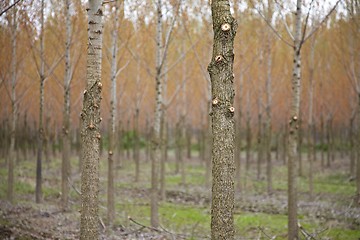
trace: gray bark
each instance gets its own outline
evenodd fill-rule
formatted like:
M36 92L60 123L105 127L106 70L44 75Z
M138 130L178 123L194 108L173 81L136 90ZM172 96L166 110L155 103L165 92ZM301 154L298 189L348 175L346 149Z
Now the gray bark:
M11 25L11 35L12 47L11 70L11 99L12 111L10 139L10 144L8 164L8 177L7 196L7 200L12 204L14 200L14 174L15 150L16 135L17 115L17 110L18 106L16 96L16 85L17 81L16 64L17 59L16 55L17 43L17 11L16 7L13 7L12 15L11 20L12 20Z
M65 0L66 35L65 50L65 67L64 90L64 101L63 124L63 144L62 167L62 196L61 194L62 202L62 206L65 210L68 206L69 194L69 187L68 178L70 178L70 150L71 146L70 137L70 94L71 72L71 58L70 54L71 34L70 4L70 0Z
M40 22L41 26L40 35L40 71L39 76L40 74L40 104L38 134L37 158L36 167L36 186L35 193L36 203L40 203L42 200L42 166L43 144L44 137L43 120L44 97L45 68L44 57L44 0L41 0L41 18Z
M116 113L117 99L116 97L117 93L116 84L117 62L117 42L118 38L119 16L120 0L116 0L115 3L114 16L115 14L114 25L112 31L112 49L111 72L111 86L110 93L111 91L110 110L110 127L109 138L108 161L108 174L107 207L107 217L108 225L112 227L115 216L114 181L114 163L115 141L115 133Z
M266 50L265 48L266 54L266 81L265 85L266 93L266 105L265 110L266 116L264 133L265 131L265 141L266 161L267 191L268 195L272 193L272 172L271 151L272 129L272 120L271 116L272 98L272 76L271 78L272 64L271 41L272 39L269 32L266 35L267 39L266 40ZM268 14L267 18L271 21L273 13L272 10L272 5L270 0L268 0Z
M162 46L163 48L162 39L162 9L161 11L162 4L162 0L157 0L156 5L157 16L156 39L156 75L155 79L156 89L156 99L155 114L152 133L151 160L151 225L153 227L159 227L158 206L158 181L159 167L161 155L161 137L160 133L161 127L161 122L163 111L163 102L162 95L163 87L161 79L162 67Z
M87 64L87 86L84 92L83 107L81 115L82 117L82 161L81 188L81 209L80 240L99 239L99 201L98 197L99 193L99 176L100 140L101 138L99 125L101 120L100 115L100 107L102 86L101 79L102 45L102 37L103 25L102 20L103 12L101 0L90 0L89 5L87 10L88 14L88 41Z
M313 165L315 158L315 149L314 144L315 144L313 136L315 129L313 121L313 110L314 88L314 65L315 45L316 41L315 36L312 37L311 46L310 58L309 75L309 104L308 125L308 142L309 148L308 146L309 166L309 192L310 200L313 200L313 194L314 190L313 181Z
M233 220L234 202L234 181L235 165L234 161L235 141L234 106L233 108L234 98L234 90L233 83L234 77L233 72L234 50L233 46L237 25L236 20L231 16L229 1L219 0L213 0L211 5L213 24L214 37L213 48L213 56L208 68L211 80L212 100L213 105L211 114L212 120L212 132L213 136L212 155L212 177L213 175L212 190L211 225L211 238L215 240L223 239L229 240L234 239L234 224Z

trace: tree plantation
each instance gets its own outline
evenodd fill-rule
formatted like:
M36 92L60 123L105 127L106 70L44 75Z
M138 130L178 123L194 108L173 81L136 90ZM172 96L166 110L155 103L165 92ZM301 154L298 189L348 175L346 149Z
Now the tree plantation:
M98 0L5 0L0 5L0 239L204 239L221 240L244 239L354 239L360 239L360 0L214 0L208 1L156 0L152 1Z

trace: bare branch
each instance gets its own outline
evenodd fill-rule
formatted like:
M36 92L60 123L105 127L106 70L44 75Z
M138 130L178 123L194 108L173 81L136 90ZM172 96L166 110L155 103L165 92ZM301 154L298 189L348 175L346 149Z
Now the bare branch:
M162 55L161 62L159 68L162 69L163 65L166 60L168 50L170 43L171 37L175 24L176 21L179 14L179 10L181 5L181 0L179 0L177 8L176 13L173 18L171 23L170 28L167 33L167 35L165 41L165 48L163 52L163 57Z
M337 7L341 0L338 0L334 6L328 13L324 18L315 28L310 31L308 35L303 38L302 42L304 42L314 34L319 28L329 17Z
M270 28L281 41L282 41L287 45L291 47L293 47L293 44L289 42L279 33L266 18L261 12L258 8L256 8L252 1L250 1L253 7L258 13L260 16Z
M10 5L0 12L0 16L1 16L13 7L22 0L16 0L15 2Z
M116 78L126 67L127 67L131 60L128 60L126 64L124 66L117 70L117 71L115 75Z
M310 3L309 9L305 20L303 32L302 37L300 44L300 47L304 42L304 40L306 33L308 22L311 10L314 0L312 0Z

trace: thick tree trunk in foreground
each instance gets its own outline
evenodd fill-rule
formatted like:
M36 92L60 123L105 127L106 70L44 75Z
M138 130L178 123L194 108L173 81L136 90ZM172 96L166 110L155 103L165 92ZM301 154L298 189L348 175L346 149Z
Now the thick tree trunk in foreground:
M212 190L211 229L211 238L216 240L223 239L229 240L234 239L234 224L233 220L234 200L234 181L235 165L234 161L235 141L234 106L233 108L234 96L233 82L234 78L233 72L234 50L233 45L236 32L237 24L235 20L231 15L229 1L219 0L213 0L211 5L212 13L214 37L213 50L213 56L208 68L210 74L212 91L212 131L213 135L212 156L212 177L213 175Z
M70 176L70 150L71 146L70 137L70 93L71 72L70 53L71 31L70 8L70 0L65 0L65 7L66 29L65 57L65 68L64 91L64 101L63 124L63 144L62 167L62 205L63 209L66 209L68 205L69 191L69 186L68 179Z
M102 18L103 13L101 0L90 0L88 11L88 42L87 65L87 85L84 94L83 107L81 115L82 119L82 159L81 192L81 213L80 240L99 239L99 208L98 204L99 184L99 164L100 142L101 137L99 125L101 120L100 115L101 89L102 91L101 74L102 48L102 33L103 29Z
M41 3L42 7L41 8L41 22L40 45L40 82L40 103L39 120L38 141L37 152L36 175L36 187L35 191L36 203L40 203L42 200L42 165L43 143L44 136L43 121L43 116L44 94L45 71L44 66L45 68L44 58L44 0L42 0Z
M296 160L298 157L298 149L299 121L300 99L300 91L301 69L301 57L300 53L301 49L301 30L302 0L297 0L297 4L296 17L294 29L295 29L294 40L294 57L293 64L292 87L292 96L290 112L289 129L289 133L288 140L289 138L288 161L288 239L291 240L298 239L297 204L297 194L296 169Z

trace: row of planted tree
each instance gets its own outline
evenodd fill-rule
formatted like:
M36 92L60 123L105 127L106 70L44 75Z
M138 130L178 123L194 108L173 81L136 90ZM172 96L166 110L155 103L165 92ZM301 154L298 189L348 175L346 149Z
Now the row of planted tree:
M259 164L266 159L268 191L272 191L272 150L282 150L283 162L288 156L289 186L289 239L297 238L295 164L298 160L301 172L302 149L308 147L310 166L309 178L312 183L312 164L315 160L317 146L328 153L328 160L321 158L322 166L330 165L337 148L351 152L351 166L355 166L355 130L359 131L359 91L358 64L359 35L357 31L359 8L357 1L338 2L321 5L315 1L308 3L298 0L295 5L289 1L255 1L235 2L230 6L229 1L213 1L211 5L214 35L213 54L211 58L210 6L202 1L194 2L191 8L179 1L160 1L145 3L117 1L111 2L90 1L86 7L79 1L53 1L48 3L42 2L22 2L8 12L1 23L1 68L1 94L8 97L1 101L1 118L3 122L4 150L9 160L9 199L13 200L13 175L15 152L36 146L37 164L36 201L41 202L41 175L43 150L50 156L52 146L60 145L63 153L62 176L62 195L64 206L68 201L71 143L80 140L79 134L73 133L77 128L81 129L83 170L82 194L83 208L82 222L85 232L98 224L96 219L86 221L97 202L99 146L105 145L108 153L109 190L113 187L114 154L120 146L129 149L133 146L135 163L139 167L140 134L151 150L152 170L151 224L158 227L157 192L157 173L161 168L160 159L167 141L178 149L177 158L182 159L182 148L186 145L190 148L197 137L201 157L206 160L207 180L210 175L210 158L213 164L213 186L214 205L220 203L216 196L225 196L230 211L234 193L231 188L234 154L236 148L237 177L240 173L239 150L244 147L249 168L252 152L256 149ZM213 220L223 226L221 235L233 223L229 217L229 224L224 224L218 219ZM237 119L237 145L234 144L234 115ZM358 159L357 164L358 171L357 185L360 190L360 164ZM126 128L117 122L131 119ZM221 180L223 171L228 172L229 179ZM223 214L218 205L212 209ZM233 238L233 229L229 229L229 238ZM135 141L130 145L130 131ZM225 170L224 160L231 166ZM36 122L32 128L27 121ZM113 203L113 192L108 201ZM234 53L239 61L234 63ZM230 13L230 7L234 13L234 19ZM83 100L82 111L79 104ZM346 131L337 130L345 127Z
M346 161L349 156L349 176L355 177L355 165L357 154L355 134L351 131L343 131L343 129L332 129L331 122L327 122L322 129L314 129L309 133L305 127L301 129L299 143L299 176L304 175L304 170L301 163L303 159L309 159L312 155L321 162L321 167L324 168L330 167L335 158L340 158ZM190 159L195 156L200 161L204 163L209 156L209 152L210 147L208 139L208 133L207 129L194 129L190 126L181 127L181 123L179 122L173 126L166 125L166 129L163 136L164 153L163 157L167 160L167 151L173 151L176 155L176 159ZM249 169L251 165L258 164L264 164L267 156L264 140L264 123L253 126L248 122L237 128L236 148L237 146L236 158L244 164L243 168ZM116 134L116 138L115 151L118 157L118 164L125 160L134 160L137 165L139 162L139 151L144 152L146 161L150 161L150 127L140 132L133 128L129 121L125 124L119 122ZM31 127L24 116L25 121L17 126L15 149L16 151L16 162L23 161L33 161L37 153L37 145L35 140L37 136L36 127ZM57 130L57 128L51 125L51 121L48 117L45 122L44 146L44 158L46 163L49 163L54 157L59 158L63 150L62 137L62 132ZM286 133L286 129L280 129L280 131L272 133L271 145L270 150L273 156L276 161L281 161L286 165L287 138ZM0 133L1 158L7 159L9 155L10 141L10 133L9 120L2 121ZM81 138L79 129L72 129L70 134L71 138L71 156L80 156L80 152ZM101 155L108 151L109 145L108 139L109 133L104 129L100 146ZM314 148L309 147L309 141L314 141ZM258 172L258 179L262 173ZM256 169L261 171L261 167ZM78 170L81 170L80 164Z

